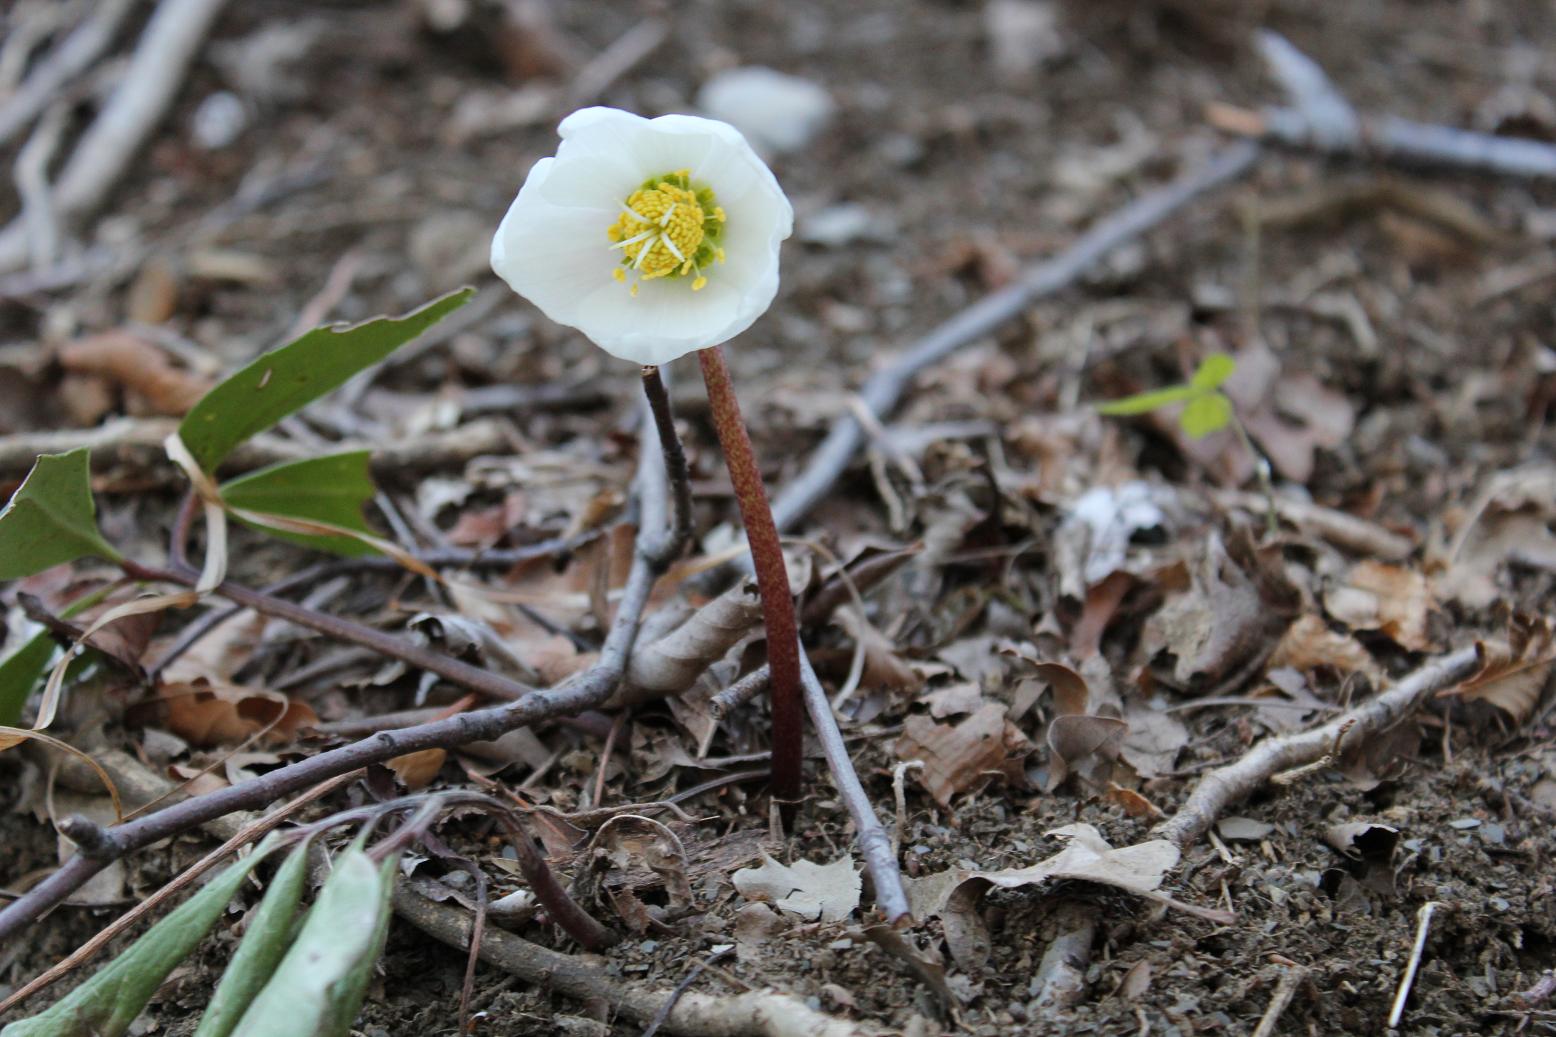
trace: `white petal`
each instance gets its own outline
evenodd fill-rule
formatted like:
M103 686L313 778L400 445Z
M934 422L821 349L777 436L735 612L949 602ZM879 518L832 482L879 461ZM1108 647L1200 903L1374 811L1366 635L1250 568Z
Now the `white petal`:
M543 197L544 190L560 164L550 158L538 162L500 225L492 245L492 268L516 293L525 296L556 322L576 326L579 321L574 302L597 284L612 284L611 271L619 257L610 250L606 230L614 218L612 211L551 205Z
M585 314L576 326L598 345L614 356L641 364L663 364L692 351L728 340L726 329L740 321L744 295L735 284L712 281L701 291L693 292L685 278L643 281L638 296L632 297L625 286L613 283L588 295L578 308ZM748 327L754 316L743 325Z
M555 164L538 190L539 196L547 203L557 206L590 208L602 212L600 227L601 233L612 223L624 200L645 178L619 158L559 152Z

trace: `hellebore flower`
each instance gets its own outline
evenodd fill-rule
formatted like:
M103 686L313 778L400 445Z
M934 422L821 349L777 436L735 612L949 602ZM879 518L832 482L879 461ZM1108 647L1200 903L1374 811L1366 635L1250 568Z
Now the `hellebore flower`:
M792 231L792 209L777 180L739 132L725 122L672 114L650 120L612 108L596 107L576 111L561 122L558 153L534 164L491 243L492 270L554 321L576 328L612 355L644 365L660 365L692 351L721 344L747 329L770 306L778 286L779 246Z

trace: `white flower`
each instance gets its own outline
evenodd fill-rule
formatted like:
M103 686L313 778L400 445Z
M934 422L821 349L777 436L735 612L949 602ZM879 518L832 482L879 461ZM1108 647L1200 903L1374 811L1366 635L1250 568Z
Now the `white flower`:
M555 156L536 162L494 237L490 260L495 272L554 321L577 328L608 353L645 365L662 364L694 350L724 343L749 327L770 305L778 287L779 246L792 231L792 208L775 178L739 132L724 122L674 114L650 120L615 109L596 107L574 112L559 124L561 143Z

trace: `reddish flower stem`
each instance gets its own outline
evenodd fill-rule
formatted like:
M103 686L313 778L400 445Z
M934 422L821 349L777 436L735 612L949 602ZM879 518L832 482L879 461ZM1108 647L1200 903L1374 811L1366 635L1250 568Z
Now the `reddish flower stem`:
M801 794L804 707L801 683L798 632L783 551L753 449L721 348L716 346L700 350L698 355L716 429L735 491L750 548L762 604L771 683L772 735L772 795L780 802L786 822L792 819L793 809Z

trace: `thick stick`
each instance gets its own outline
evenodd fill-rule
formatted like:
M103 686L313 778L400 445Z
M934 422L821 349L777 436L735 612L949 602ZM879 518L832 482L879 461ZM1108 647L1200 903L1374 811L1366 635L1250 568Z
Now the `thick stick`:
M715 425L739 505L749 544L763 609L770 678L772 713L772 793L785 807L786 819L801 795L803 752L803 704L799 641L794 609L781 542L729 372L720 346L698 351Z
M1475 647L1463 648L1428 663L1373 700L1343 714L1316 728L1295 734L1265 739L1236 761L1205 774L1177 813L1157 826L1153 836L1168 839L1184 850L1203 835L1229 806L1258 790L1274 775L1320 760L1331 751L1338 738L1365 740L1401 721L1433 693L1472 677L1480 663Z

